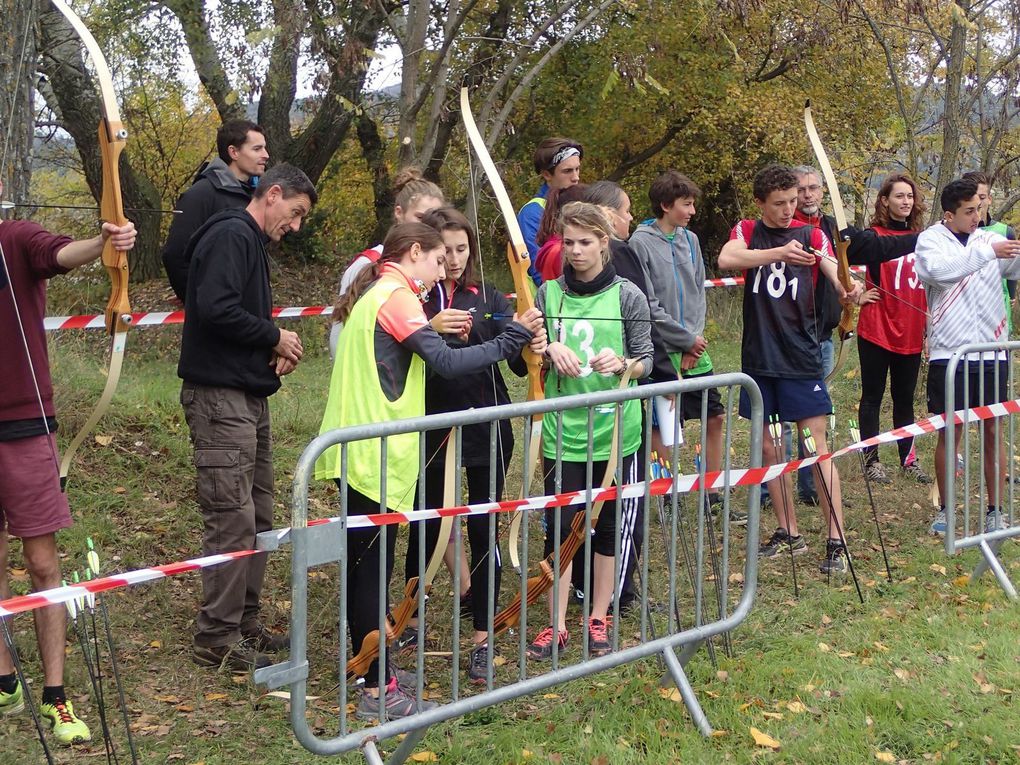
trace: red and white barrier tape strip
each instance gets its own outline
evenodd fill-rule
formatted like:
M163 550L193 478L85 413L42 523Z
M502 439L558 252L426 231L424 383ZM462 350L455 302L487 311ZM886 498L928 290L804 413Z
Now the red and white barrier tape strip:
M105 318L103 314L93 315L57 316L44 318L44 327L46 331L81 329L105 329ZM132 314L132 326L139 327L178 324L184 323L184 311L171 311L169 312L144 312ZM274 308L272 314L274 318L298 318L318 316L328 316L332 314L332 306L295 306ZM724 277L705 280L705 288L740 286L746 281L743 277ZM507 293L506 298L515 299L517 293ZM852 267L855 272L864 272L862 267Z
M258 553L253 550L243 550L142 569L0 601L0 618L46 606L60 604L85 596L217 565ZM546 496L437 509L348 517L347 528L366 528L453 516L481 515L522 510L537 510L585 503L590 495L591 501L616 499L618 488L586 490ZM705 488L723 488L727 486L744 486L768 481L806 466L836 458L868 447L935 432L945 427L944 416L933 416L852 444L830 453L760 468L729 470L729 482L723 471L705 473ZM1001 403L957 411L954 418L957 424L993 419L1020 413L1020 398ZM674 483L678 493L697 491L701 485L701 475L690 474L652 480L647 486L651 495L671 494ZM645 495L645 481L621 487L623 498L639 497ZM309 527L339 522L340 518L310 520ZM276 531L281 542L290 532L289 527Z

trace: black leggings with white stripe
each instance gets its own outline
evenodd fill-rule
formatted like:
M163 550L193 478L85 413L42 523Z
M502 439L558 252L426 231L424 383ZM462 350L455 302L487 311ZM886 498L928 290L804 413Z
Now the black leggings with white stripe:
M626 572L636 559L639 551L635 549L634 532L640 525L641 498L624 499L621 509L621 571ZM606 502L597 520L591 544L593 552L609 557L615 556L616 518L616 501ZM546 510L546 533L544 553L548 557L553 551L556 513L560 513L560 544L569 536L571 524L576 513L584 513L584 504L564 507ZM583 490L587 485L587 462L563 462L562 463L562 478L560 492ZM626 456L622 460L622 473L624 485L638 482L638 453ZM557 493L555 482L555 465L553 460L544 458L545 494ZM592 483L596 488L600 485L605 471L606 461L595 461L592 466Z

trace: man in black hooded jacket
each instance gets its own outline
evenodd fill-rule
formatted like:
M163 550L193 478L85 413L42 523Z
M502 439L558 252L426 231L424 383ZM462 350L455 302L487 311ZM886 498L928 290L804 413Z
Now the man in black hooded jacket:
M162 254L162 259L170 284L178 299L185 302L187 291L188 262L187 258L188 244L193 234L215 214L223 210L242 208L248 205L259 177L264 173L269 156L263 129L255 123L244 120L231 120L224 123L217 132L217 145L218 157L203 165L190 188L180 197L176 208L181 212L174 216Z
M273 528L273 463L268 397L280 388L280 378L293 370L303 356L298 334L274 326L267 245L298 229L318 198L315 189L303 171L282 163L269 170L246 208L217 213L192 237L188 252L190 267L178 376L182 378L181 400L194 449L197 495L203 518L203 555L253 549L257 533ZM263 652L283 650L290 644L286 637L268 632L259 618L259 604L267 557L260 554L202 570L203 595L194 638L193 658L199 665L246 670L270 664Z

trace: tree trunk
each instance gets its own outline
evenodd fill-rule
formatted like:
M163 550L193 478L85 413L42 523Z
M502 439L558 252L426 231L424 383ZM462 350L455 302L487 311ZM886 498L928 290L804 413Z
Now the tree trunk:
M0 0L0 18L4 19L0 50L0 92L5 96L0 101L0 182L3 186L2 198L19 203L30 203L29 194L34 128L32 104L37 59L35 46L33 0Z
M54 9L40 15L40 49L47 51L42 60L42 67L49 80L56 103L51 105L60 116L62 125L73 138L82 163L86 181L94 198L100 201L103 187L102 168L97 129L101 116L100 100L95 82L85 69L80 42L63 15ZM138 280L161 277L163 272L160 257L161 238L159 226L140 218L137 222L138 237L129 259L132 278ZM134 172L129 161L130 135L127 148L122 154L119 171L124 208L155 209L160 208L160 198L149 179Z
M946 59L946 88L945 92L942 130L943 136L940 160L935 186L937 195L956 175L959 159L963 116L961 112L961 92L964 70L966 63L967 14L970 4L967 0L956 0L956 7L951 15L952 23ZM938 205L932 205L930 222L934 223L942 216Z

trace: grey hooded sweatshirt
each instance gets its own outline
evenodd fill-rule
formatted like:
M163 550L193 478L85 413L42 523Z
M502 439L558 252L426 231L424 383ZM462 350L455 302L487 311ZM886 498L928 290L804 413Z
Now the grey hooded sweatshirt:
M652 222L645 222L638 226L629 239L629 244L638 256L648 276L650 313L669 353L686 352L692 348L697 337L703 335L706 320L705 277L705 266L697 235L685 229L678 228L672 241Z

